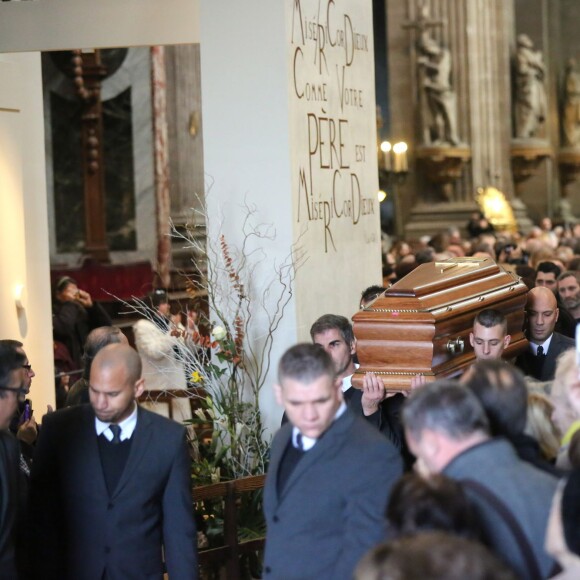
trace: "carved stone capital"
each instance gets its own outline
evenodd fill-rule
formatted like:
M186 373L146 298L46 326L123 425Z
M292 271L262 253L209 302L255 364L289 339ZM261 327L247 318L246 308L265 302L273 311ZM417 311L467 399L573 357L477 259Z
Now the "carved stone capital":
M520 142L514 141L511 147L511 158L514 181L517 185L528 179L537 173L540 165L547 158L553 157L554 153L552 147L542 142L524 141Z
M439 187L443 198L449 201L451 200L451 187L452 183L461 177L464 166L471 160L471 149L467 146L451 147L453 146L422 146L417 149L416 154L417 158L425 170L425 174L428 180Z
M560 172L560 178L563 190L567 185L577 181L580 177L580 147L576 147L572 148L565 148L561 149L558 155L558 161Z

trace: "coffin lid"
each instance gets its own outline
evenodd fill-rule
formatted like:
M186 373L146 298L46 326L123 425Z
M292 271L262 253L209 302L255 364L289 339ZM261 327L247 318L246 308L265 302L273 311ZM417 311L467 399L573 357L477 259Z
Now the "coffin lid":
M422 298L421 297L479 280L501 272L499 266L489 258L454 258L443 261L432 262L420 265L384 292L384 296L393 296Z

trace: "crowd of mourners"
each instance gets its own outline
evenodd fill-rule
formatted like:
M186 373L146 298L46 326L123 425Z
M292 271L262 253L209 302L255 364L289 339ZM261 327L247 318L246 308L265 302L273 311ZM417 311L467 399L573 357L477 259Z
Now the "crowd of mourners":
M362 292L360 308L371 308L388 287L423 263L454 258L490 258L522 278L528 288L525 309L526 350L514 358L507 355L511 338L504 313L492 307L476 312L469 337L475 361L460 377L430 381L418 373L408 391L386 392L379 375L367 371L360 389L351 383L358 364L357 343L350 320L337 314L325 314L311 324L311 342L292 346L280 359L274 393L285 414L271 446L262 504L267 528L262 577L268 579L444 580L580 578L580 349L577 345L580 319L580 225L553 227L548 217L527 234L496 232L481 214L473 214L463 237L455 227L417 241L384 244L383 283ZM57 281L54 309L55 356L61 363L60 377L78 373L73 385L58 383L61 409L46 415L38 427L27 399L35 374L21 342L0 339L0 579L118 580L150 578L197 579L198 534L191 498L191 461L184 427L136 403L160 368L172 361L174 326L166 293L152 294L153 320L135 325L138 353L93 300L68 277ZM193 316L181 330L200 333Z

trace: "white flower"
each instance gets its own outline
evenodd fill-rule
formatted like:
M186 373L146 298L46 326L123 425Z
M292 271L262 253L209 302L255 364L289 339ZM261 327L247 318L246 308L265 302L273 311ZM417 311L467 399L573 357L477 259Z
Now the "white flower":
M219 341L224 339L227 335L226 331L223 327L219 326L214 326L214 327L211 332L211 333L215 340Z

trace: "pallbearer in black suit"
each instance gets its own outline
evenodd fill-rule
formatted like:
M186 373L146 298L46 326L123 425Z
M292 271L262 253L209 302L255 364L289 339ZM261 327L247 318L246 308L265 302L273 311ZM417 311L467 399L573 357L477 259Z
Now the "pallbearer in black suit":
M297 580L351 579L355 565L365 552L386 536L384 513L391 487L402 472L402 462L394 446L375 428L348 408L343 399L340 379L336 377L335 367L329 355L319 345L301 344L289 349L282 358L279 367L279 383L275 388L278 402L284 406L289 420L275 436L271 450L271 459L264 492L264 510L267 526L264 572L264 579Z
M139 355L126 344L112 344L99 351L92 362L89 382L90 404L62 410L45 417L36 450L31 478L31 507L37 577L42 579L99 580L162 579L164 558L170 580L189 580L197 578L196 534L191 496L190 461L185 439L185 429L176 423L138 407L135 400L144 389Z
M524 374L531 376L541 381L553 381L557 357L570 348L574 348L575 341L554 331L555 326L558 319L559 313L555 296L552 291L545 287L535 287L529 291L526 308L527 320L527 337L530 342L528 350L516 358L516 364Z

